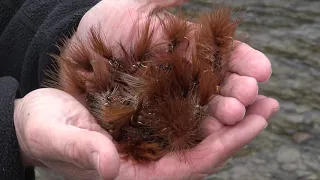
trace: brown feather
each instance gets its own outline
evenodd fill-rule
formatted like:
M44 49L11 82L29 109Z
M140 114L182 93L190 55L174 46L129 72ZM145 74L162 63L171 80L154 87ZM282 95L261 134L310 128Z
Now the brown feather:
M90 33L90 44L84 44L78 39L74 41L68 40L61 49L61 54L55 57L58 65L57 72L51 73L59 75L52 81L48 82L54 87L64 90L72 95L85 105L96 118L99 124L109 132L117 143L117 147L123 158L129 158L139 163L148 163L158 160L166 154L172 152L186 152L205 139L201 125L208 112L208 104L219 92L217 88L226 76L232 53L234 33L239 22L231 19L231 9L223 6L212 12L201 13L198 19L200 29L195 31L182 15L177 17L169 15L157 15L160 11L153 11L145 22L138 30L134 41L130 49L126 49L122 44L118 44L121 53L116 58L113 52L114 46L110 46L97 29L92 29ZM165 42L155 42L156 27L152 18L159 20ZM190 47L190 40L196 44ZM188 51L192 56L187 56ZM181 157L185 158L182 153Z

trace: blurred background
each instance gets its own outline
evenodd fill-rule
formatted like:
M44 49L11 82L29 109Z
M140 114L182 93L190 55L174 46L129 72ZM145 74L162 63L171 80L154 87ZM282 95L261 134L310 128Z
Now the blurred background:
M232 159L227 164L222 171L215 175L209 177L205 180L320 180L320 0L238 0L230 1L228 3L245 18L244 23L240 25L239 33L246 37L245 42L251 46L265 53L272 63L273 70L273 74L269 82L260 84L261 93L272 97L276 99L280 102L281 109L277 115L273 116L266 130L251 143L245 147ZM183 6L183 10L192 12L194 9L205 10L212 7L213 0L193 0Z

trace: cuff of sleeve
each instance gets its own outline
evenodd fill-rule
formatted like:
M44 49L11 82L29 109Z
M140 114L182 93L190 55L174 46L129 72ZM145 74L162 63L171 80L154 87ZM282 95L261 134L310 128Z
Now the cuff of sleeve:
M19 83L15 79L11 77L1 77L0 80L0 148L0 176L2 180L7 180L24 179L24 169L20 155L19 144L16 135L13 118L14 108L14 104L16 93L19 87Z

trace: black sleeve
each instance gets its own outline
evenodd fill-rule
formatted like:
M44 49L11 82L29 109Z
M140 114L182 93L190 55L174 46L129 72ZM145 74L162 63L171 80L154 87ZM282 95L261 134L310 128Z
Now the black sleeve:
M58 54L59 50L56 46L64 36L71 36L84 14L101 0L0 0L0 133L0 180L27 180L34 178L33 170L24 169L20 158L19 147L16 136L13 121L14 99L23 97L30 92L39 88L40 84L47 78L45 70L52 66L53 60L50 54ZM20 87L18 91L18 84Z
M1 34L11 19L14 15L19 9L25 1L26 0L0 0L0 15L1 13L0 20L0 36Z
M18 82L14 78L10 77L1 77L0 80L0 140L0 148L1 146L0 155L0 180L24 180L24 168L22 164L22 161L20 157L19 146L15 131L13 119L14 105L15 95L18 88Z

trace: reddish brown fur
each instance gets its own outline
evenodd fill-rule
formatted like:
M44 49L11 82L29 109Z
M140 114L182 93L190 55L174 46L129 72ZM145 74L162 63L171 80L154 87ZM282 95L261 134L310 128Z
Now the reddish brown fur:
M124 158L130 158L140 163L146 163L157 160L170 152L183 152L196 146L204 137L201 124L207 113L208 104L213 97L219 93L217 88L227 75L227 71L233 46L233 39L238 21L231 21L231 10L222 6L213 12L200 13L198 22L201 26L200 30L192 32L192 27L183 19L165 15L160 20L166 42L165 46L152 41L155 30L152 26L151 18L146 21L145 25L138 34L132 48L127 50L120 44L122 51L122 56L114 57L113 48L108 45L97 30L91 30L90 45L84 45L80 40L74 41L66 41L59 56L55 56L58 66L56 74L53 78L56 83L49 82L53 86L69 93L75 97L86 106L99 122L113 137L117 144L118 149ZM195 38L196 46L188 46L191 38ZM184 50L176 48L187 42ZM190 59L185 55L188 50L192 52Z

